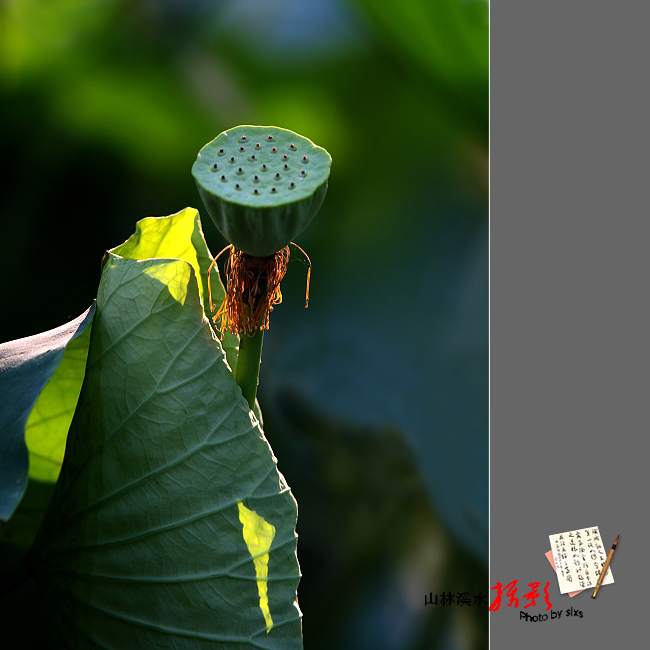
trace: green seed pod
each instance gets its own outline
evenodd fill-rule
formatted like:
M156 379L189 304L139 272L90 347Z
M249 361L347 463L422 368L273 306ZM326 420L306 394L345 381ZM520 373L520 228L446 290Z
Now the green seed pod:
M202 199L214 223L225 238L237 249L256 257L270 256L287 246L313 219L325 197L331 162L329 153L306 138L283 128L242 125L223 132L200 150L192 169Z

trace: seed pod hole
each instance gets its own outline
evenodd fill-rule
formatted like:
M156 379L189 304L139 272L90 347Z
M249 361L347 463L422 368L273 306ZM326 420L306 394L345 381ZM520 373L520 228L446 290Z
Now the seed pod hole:
M256 174L253 179L254 182L257 183L259 182L259 178Z
M239 149L240 152L244 152L245 151L245 147L241 146Z
M301 178L305 178L307 176L307 172L306 174L305 170L301 170L300 174L299 172L299 177Z
M294 182L291 182L289 185L289 189L294 189L296 186Z
M256 143L255 148L257 150L261 150L262 147L260 143Z
M256 155L252 155L249 159L251 162L255 162L257 159Z
M235 183L235 189L237 190L241 190L241 186L237 183L236 185Z
M274 140L273 136L269 135L268 135L266 139L266 140L270 142L270 141L274 141Z
M233 157L232 156L229 160L229 161L231 164L235 163L235 158Z
M248 139L246 135L243 135L239 140L239 142L246 143Z
M282 158L283 160L287 161L289 159L287 155L285 153Z
M259 195L259 191L258 189L254 189L253 194L255 195Z
M310 160L306 157L308 156L303 156L301 160L304 163L308 163L309 161Z
M267 171L268 169L267 165L265 164L263 164L261 170L262 171Z
M222 182L226 182L227 180L226 176L224 175L222 175L220 179Z
M272 153L277 153L278 149L277 151L277 147L273 147L271 150Z
M272 187L271 189L271 193L276 193L276 191L277 191L275 187Z
M242 168L240 167L239 167L236 173L239 175L243 174L244 173Z
M284 164L283 168L286 172L287 170L288 172L289 168L288 164Z
M276 173L274 177L275 180L281 180L281 177L279 173Z
M224 149L222 148L223 149L219 149L218 154L220 156L226 155L224 154L226 153Z
M218 171L219 168L217 163L214 163L212 166L212 171Z
M297 149L297 148L293 143L289 145L291 146L289 147L291 151L296 151Z

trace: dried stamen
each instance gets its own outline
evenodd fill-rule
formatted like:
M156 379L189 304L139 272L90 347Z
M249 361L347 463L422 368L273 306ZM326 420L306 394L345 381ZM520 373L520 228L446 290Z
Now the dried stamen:
M252 335L259 330L269 329L269 316L274 306L282 302L280 283L285 274L290 255L289 246L268 257L254 257L230 246L230 253L225 265L226 285L226 298L213 318L222 333L228 331L234 334Z

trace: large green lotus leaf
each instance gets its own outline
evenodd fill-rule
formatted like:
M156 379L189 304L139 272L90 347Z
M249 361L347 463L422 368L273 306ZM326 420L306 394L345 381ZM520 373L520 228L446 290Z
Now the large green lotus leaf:
M84 329L88 319L76 333L74 321L66 327L77 334L64 349L64 354L53 376L45 385L30 413L28 404L22 412L24 417L29 415L27 422L13 438L22 440L24 431L24 445L16 447L23 472L27 458L24 448L26 443L29 466L27 490L23 493L25 480L15 483L14 496L20 490L21 504L11 517L11 521L0 524L0 541L25 547L31 544L42 520L62 463L68 431L82 385L91 329ZM201 280L199 287L206 315L210 316L208 301L208 270L211 263L211 257L201 229L199 214L195 209L187 208L171 216L146 218L136 224L136 231L126 242L111 250L123 257L139 259L159 257L184 259L190 263ZM229 365L234 369L237 361L238 337L225 333L223 344ZM213 302L218 306L224 298L224 289L216 266L210 274ZM27 351L42 349L35 337L30 337L24 347ZM8 352L9 346L22 343L18 341L0 347L7 352L2 358L14 356ZM39 366L30 376L48 378ZM5 463L11 461L12 455L4 453ZM13 384L13 375L2 373ZM31 359L31 353L22 361L23 365ZM3 410L6 417L10 410L8 404ZM8 428L3 427L7 432L5 441L9 440ZM3 472L3 476L11 476L10 472ZM9 391L3 391L4 395L10 396ZM61 350L53 362L60 358Z
M62 464L67 436L82 385L89 344L91 327L87 327L67 344L61 361L53 376L44 387L32 409L24 429L24 438L28 453L29 470L27 487L18 507L9 521L0 524L0 541L17 546L29 547L33 541L44 515Z
M66 436L82 383L88 339L84 334L91 322L94 311L94 305L77 318L62 326L46 332L0 345L0 520L7 520L12 516L24 494L28 478L47 483L56 481L63 456ZM0 539L6 540L4 524L0 528Z
M302 649L300 613L295 596L300 574L296 554L296 504L259 425L237 387L222 350L204 314L194 270L185 260L129 260L109 253L99 288L85 379L69 435L63 466L48 512L28 560L54 614L56 648L222 648L230 650L252 648Z
M200 279L199 290L207 318L211 319L211 311L208 299L208 272L212 259L203 235L198 210L191 208L187 208L170 216L145 218L136 223L136 231L128 240L110 251L125 258L134 259L163 258L175 258L184 259L192 265L196 274ZM227 360L234 374L236 367L239 341L237 336L225 332L222 344L226 353ZM213 303L217 308L224 299L225 293L216 264L210 273L210 281Z

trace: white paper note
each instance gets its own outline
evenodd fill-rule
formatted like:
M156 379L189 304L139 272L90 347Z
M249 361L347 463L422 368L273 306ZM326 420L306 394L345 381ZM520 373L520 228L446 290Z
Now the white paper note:
M605 549L597 526L551 535L549 536L561 594L583 589L595 587L609 551ZM614 582L610 567L609 566L601 585L610 584Z

